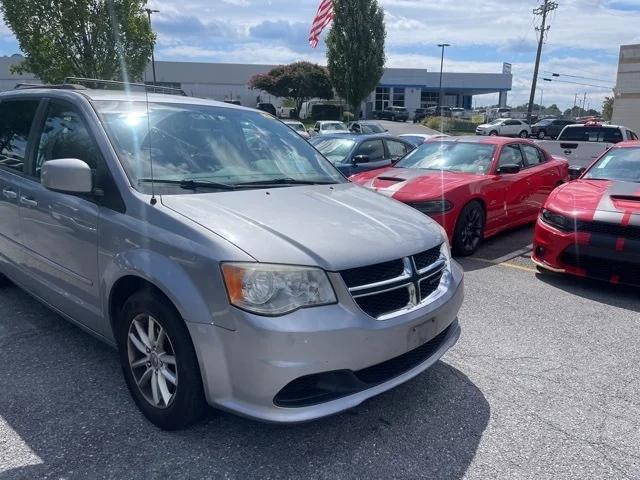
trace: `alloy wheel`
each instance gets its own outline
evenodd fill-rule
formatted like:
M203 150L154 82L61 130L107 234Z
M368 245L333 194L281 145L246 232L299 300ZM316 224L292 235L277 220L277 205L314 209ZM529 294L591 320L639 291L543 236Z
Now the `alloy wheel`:
M464 226L461 232L461 241L465 250L471 252L475 250L481 239L483 227L483 220L481 211L477 208L472 208L466 214Z
M127 342L129 365L138 388L147 402L157 408L167 408L172 402L177 392L178 382L178 373L175 352L171 340L166 331L151 315L144 313L136 316L130 324L128 333Z
M526 131L522 131L519 136L521 137L519 138L527 138L528 136L528 135Z

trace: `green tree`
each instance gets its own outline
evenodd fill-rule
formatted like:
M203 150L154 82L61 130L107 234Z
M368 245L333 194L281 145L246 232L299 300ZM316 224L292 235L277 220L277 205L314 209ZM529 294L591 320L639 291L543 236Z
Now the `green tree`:
M384 71L385 59L384 49L386 34L384 23L384 11L378 4L376 0L333 0L335 13L335 20L326 40L328 67L332 83L337 93L351 105L356 116L359 112L360 103L370 94L379 83Z
M606 96L603 102L602 109L602 113L604 120L610 121L612 119L614 104L614 97L612 96Z
M150 58L155 40L146 15L142 10L146 4L146 0L0 0L0 8L5 22L16 36L25 59L13 68L14 73L31 72L44 82L57 83L70 76L116 80L140 80Z
M295 103L296 112L299 112L303 102L313 98L329 99L333 97L333 89L326 68L309 62L296 62L291 64L278 66L266 73L256 75L249 80L250 88L264 91L274 96L293 99Z

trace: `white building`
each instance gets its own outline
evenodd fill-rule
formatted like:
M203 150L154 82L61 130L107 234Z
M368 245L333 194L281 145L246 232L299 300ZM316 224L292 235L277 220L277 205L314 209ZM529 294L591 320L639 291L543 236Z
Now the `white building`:
M249 88L248 83L251 77L257 74L268 72L275 65L205 63L156 61L156 80L159 85L181 88L189 95L220 100L230 100L239 101L242 105L254 107L258 101L269 102L278 107L283 100ZM390 106L404 106L411 112L420 107L424 108L437 105L439 88L439 72L430 72L425 69L387 68L378 86L363 103L363 112L369 113ZM444 98L443 105L471 109L474 95L493 93L499 93L501 102L506 104L507 92L511 90L512 80L510 70L503 70L503 73L458 73L444 72L442 83ZM0 57L0 90L6 90L15 87L16 83L41 83L32 75L16 76L10 73L10 66L20 61L20 55L10 57ZM151 83L153 76L150 64L145 74L146 81Z
M620 47L619 63L616 86L614 90L615 94L614 107L612 120L612 124L623 125L635 131L640 131L640 44L634 45L624 45Z

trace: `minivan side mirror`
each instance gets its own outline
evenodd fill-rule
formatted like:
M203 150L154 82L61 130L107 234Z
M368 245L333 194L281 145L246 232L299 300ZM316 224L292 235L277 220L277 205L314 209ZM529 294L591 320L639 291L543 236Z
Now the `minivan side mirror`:
M573 165L568 167L568 172L570 180L575 180L579 178L583 174L586 169L584 166Z
M46 161L42 166L41 171L41 183L45 188L55 191L71 193L91 193L93 190L93 172L87 163L81 160L73 158L65 158Z
M520 172L521 168L521 166L517 164L506 164L499 167L496 172L499 174L515 174Z
M352 164L355 165L366 163L369 163L369 157L366 155L355 155L352 160Z

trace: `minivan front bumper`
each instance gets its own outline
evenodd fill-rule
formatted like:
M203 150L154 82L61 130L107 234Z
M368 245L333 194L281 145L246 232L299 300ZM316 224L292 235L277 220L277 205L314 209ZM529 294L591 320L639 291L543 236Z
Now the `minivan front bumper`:
M231 307L223 314L233 315L237 329L233 331L212 325L188 323L199 360L207 400L211 405L259 420L285 423L306 421L333 414L358 405L365 400L392 388L414 377L435 363L459 339L460 331L457 315L463 299L463 270L454 260L441 282L442 294L422 307L388 320L376 320L361 312L357 306L341 299L338 304L299 310L283 317L260 317ZM329 394L326 401L314 401L311 394L304 402L305 390L300 390L301 402L278 402L285 391L291 400L291 391L310 378L322 385ZM350 379L346 388L344 378ZM332 383L326 379L339 379Z

